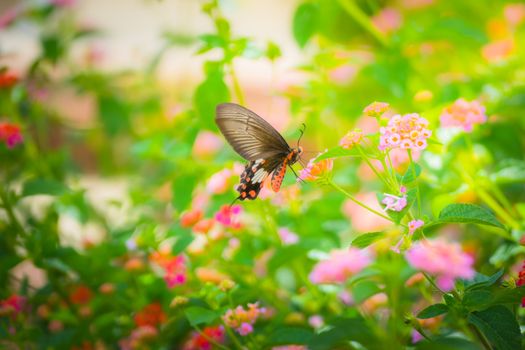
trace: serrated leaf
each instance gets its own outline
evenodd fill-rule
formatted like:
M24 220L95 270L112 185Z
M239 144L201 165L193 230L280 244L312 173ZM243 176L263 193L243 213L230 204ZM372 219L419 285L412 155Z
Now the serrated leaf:
M444 223L471 223L483 225L487 225L497 227L504 229L504 225L500 223L492 213L486 209L476 205L470 204L451 204L444 208L439 215L439 222Z
M404 175L400 179L403 184L408 184L412 182L418 178L421 172L421 168L418 164L414 163L413 162L413 166L411 165L409 166ZM414 169L415 171L415 177L414 174Z
M485 310L471 313L468 317L468 321L479 329L496 349L501 350L510 350L521 349L521 338L520 327L511 311L505 307L500 305L496 305Z
M417 318L422 319L426 319L435 317L443 314L448 312L448 306L444 304L440 303L436 304L434 304L424 309L417 314Z
M350 157L348 156L356 157L360 157L361 155L357 149L355 148L349 149L345 149L340 146L337 147L333 148L332 148L321 154L315 159L315 163L325 159L344 157Z
M371 233L366 233L359 236L354 239L351 243L351 245L360 249L361 249L365 248L379 240L385 236L386 235L382 232L369 232Z
M22 196L43 195L61 195L69 191L68 187L62 183L54 180L40 179L35 179L25 182L22 191Z
M189 322L192 326L196 326L200 324L209 324L215 320L219 316L213 311L202 307L196 306L185 308L184 312Z

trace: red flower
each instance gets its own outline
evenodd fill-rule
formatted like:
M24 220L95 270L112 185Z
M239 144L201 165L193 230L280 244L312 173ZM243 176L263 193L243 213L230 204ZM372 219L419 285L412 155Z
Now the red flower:
M19 295L13 294L8 298L4 300L0 300L0 315L11 315L12 318L15 319L19 313L23 311L26 305L26 298Z
M81 286L78 286L71 292L70 297L70 301L74 304L87 304L92 298L92 294L91 290L87 287L83 285L79 285Z
M155 327L163 323L167 320L166 314L163 312L161 304L156 302L150 304L145 307L135 315L134 320L137 327L148 326Z
M0 89L3 88L9 88L16 84L19 79L17 78L19 77L14 74L6 72L2 72L1 74L0 72Z
M522 268L519 273L516 283L517 286L520 287L525 285L525 263L524 261ZM524 307L525 307L525 296L522 300L521 306Z
M8 148L12 148L23 141L22 135L21 135L19 126L12 123L4 122L0 124L0 141L4 141Z
M184 345L183 348L185 350L212 350L213 346L209 339L213 339L216 343L220 343L224 342L224 336L225 334L223 326L215 326L213 327L207 327L203 329L204 335L194 332L191 337Z

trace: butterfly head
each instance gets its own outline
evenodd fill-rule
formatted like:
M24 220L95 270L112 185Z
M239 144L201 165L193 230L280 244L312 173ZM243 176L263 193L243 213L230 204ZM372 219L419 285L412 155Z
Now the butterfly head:
M297 162L300 158L303 152L303 148L300 146L297 147L292 149L292 150L290 154L290 163L293 164Z

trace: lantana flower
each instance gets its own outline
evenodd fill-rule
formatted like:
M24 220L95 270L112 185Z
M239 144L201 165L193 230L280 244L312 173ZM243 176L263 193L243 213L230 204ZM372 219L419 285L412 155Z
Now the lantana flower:
M201 333L196 332L192 332L190 337L184 344L182 348L184 350L210 350L214 348L214 346L211 340L215 343L224 343L225 339L225 331L223 326L210 326L204 328Z
M428 127L428 122L425 118L421 117L416 113L402 115L395 115L389 119L387 126L380 128L380 140L379 149L382 150L399 148L403 149L422 150L427 147L427 139L431 136L432 132Z
M156 327L166 322L167 321L167 317L162 308L161 304L158 302L153 302L153 303L146 305L143 309L136 313L134 317L135 324L139 327L147 326Z
M460 127L466 132L471 132L474 125L486 122L487 118L485 114L485 107L481 105L478 101L473 101L469 102L462 98L460 98L451 105L444 109L440 117L441 127Z
M242 207L239 205L232 205L234 206L227 205L223 205L220 209L215 215L215 220L224 226L236 229L241 228L240 215L242 212Z
M184 256L180 255L176 256L162 252L155 252L150 256L150 260L160 266L164 271L164 279L166 283L169 288L174 288L174 287L185 283L187 278L186 275L186 264Z
M408 223L409 234L413 234L416 230L420 228L424 225L424 221L422 220L416 219L418 220L413 220Z
M334 250L330 253L329 258L321 261L315 265L309 277L312 282L317 284L326 283L344 283L349 278L358 273L371 263L372 258L367 250L360 250L356 248L348 248L350 249Z
M299 172L299 179L307 181L315 181L320 179L332 170L333 166L333 159L324 159L315 163L313 158L311 159L306 167Z
M385 102L374 102L369 105L363 110L364 115L371 117L375 117L378 118L382 116L388 109L389 108L389 104Z
M406 194L399 196L391 195L393 194L384 193L384 197L381 203L385 205L384 211L389 210L398 212L402 210L406 207L407 203L407 199Z
M254 303L252 304L248 304L248 308L246 310L240 305L234 309L230 309L221 317L227 326L233 329L242 336L245 336L253 332L253 325L259 317L263 315L267 309L259 307L258 303Z
M363 137L363 133L362 133L361 129L355 129L351 131L350 131L340 140L339 145L344 149L350 149L359 144L361 141Z
M449 291L453 289L454 285L454 280L458 278L468 279L472 279L475 274L473 267L474 260L472 256L464 252L458 243L449 242L441 239L420 241L416 243L407 251L405 256L410 265L431 275L436 277L436 283L443 291Z

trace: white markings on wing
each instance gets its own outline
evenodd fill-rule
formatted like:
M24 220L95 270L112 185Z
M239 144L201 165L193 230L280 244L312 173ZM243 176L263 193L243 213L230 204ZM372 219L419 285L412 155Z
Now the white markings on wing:
M268 175L268 172L265 171L264 168L259 168L255 173L253 177L251 182L254 183L259 183L263 181Z

